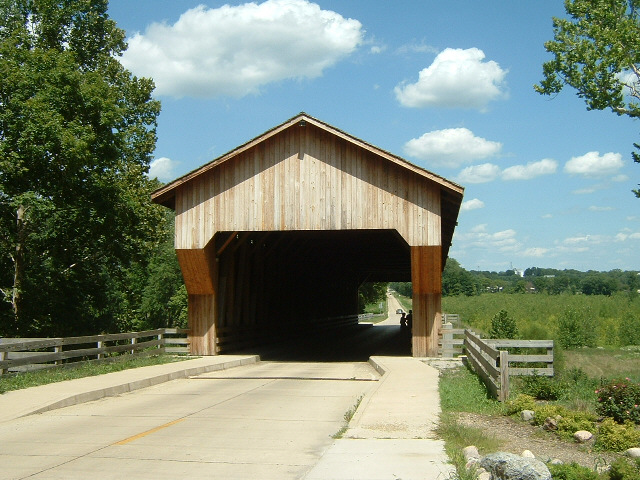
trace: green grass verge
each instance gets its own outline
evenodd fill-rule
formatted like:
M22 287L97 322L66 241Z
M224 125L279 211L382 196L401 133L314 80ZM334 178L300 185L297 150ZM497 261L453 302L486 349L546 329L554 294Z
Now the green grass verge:
M499 450L502 445L496 439L489 437L480 429L464 426L457 422L457 413L466 412L488 415L502 415L504 410L501 404L495 400L491 399L484 385L479 378L465 367L445 370L440 373L439 389L442 413L437 431L438 435L445 441L445 449L447 454L457 471L457 480L470 480L476 478L474 469L467 470L465 466L465 460L461 450L467 446L475 445L481 453L487 453Z
M120 371L128 369L170 363L189 359L193 357L164 354L162 355L149 355L132 357L127 355L122 355L111 361L98 363L96 362L80 363L76 366L63 368L55 368L24 372L0 377L0 394L13 390L17 390L41 385Z

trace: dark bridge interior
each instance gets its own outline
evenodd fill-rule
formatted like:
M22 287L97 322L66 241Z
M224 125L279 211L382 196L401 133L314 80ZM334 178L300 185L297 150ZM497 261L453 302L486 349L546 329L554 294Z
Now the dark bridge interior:
M265 356L305 356L311 359L325 358L360 359L375 354L410 355L408 334L395 327L357 325L358 289L363 282L384 281L411 281L411 263L409 246L395 230L337 230L332 231L220 232L214 238L219 281L216 328L220 353L232 353L265 344ZM287 347L288 352L272 347L279 343Z
M292 338L288 341L283 341L267 345L259 345L249 348L239 349L237 353L260 355L261 360L270 361L347 362L366 362L372 356L411 356L410 335L406 329L401 330L399 325L383 325L359 324L325 331L312 336Z

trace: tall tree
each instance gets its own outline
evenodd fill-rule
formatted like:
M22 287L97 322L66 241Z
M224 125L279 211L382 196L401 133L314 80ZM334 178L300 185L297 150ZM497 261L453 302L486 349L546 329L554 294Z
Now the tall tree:
M553 18L554 40L545 43L545 49L554 55L554 59L543 64L543 81L533 87L541 94L554 95L561 91L566 84L575 88L579 97L584 99L588 109L604 110L609 109L617 114L635 118L640 117L640 24L639 14L640 0L565 0L565 9L570 19ZM632 152L633 160L640 164L640 154ZM640 198L640 189L635 189L634 194ZM634 143L635 148L640 150L640 145Z
M5 307L0 313L0 334L66 334L110 330L117 321L111 294L121 269L146 250L155 237L155 229L163 213L149 203L149 194L153 186L146 176L156 139L155 128L160 106L151 96L154 86L152 80L133 77L119 62L118 57L126 48L125 35L107 15L108 0L0 0L0 268L0 287Z

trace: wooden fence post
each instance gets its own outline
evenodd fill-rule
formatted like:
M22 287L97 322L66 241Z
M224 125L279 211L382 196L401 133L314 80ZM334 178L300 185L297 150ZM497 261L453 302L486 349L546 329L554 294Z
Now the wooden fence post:
M499 358L500 366L500 396L499 401L503 402L507 400L509 395L509 378L508 355L509 355L508 351L502 350L501 349Z
M130 342L133 348L132 349L130 352L132 355L135 353L135 346L137 342L137 337L132 337Z
M61 353L62 351L62 345L58 345L54 346L54 353ZM55 362L56 365L60 365L62 364L62 360L57 359Z
M103 348L103 342L104 341L100 340L98 341L97 342L97 348L99 349ZM97 355L97 359L101 359L105 356L101 353L98 353Z
M157 335L158 341L159 339L158 349L160 349L162 354L163 352L164 354L164 330L159 334Z
M0 353L0 361L6 361L8 357L8 352L3 351L1 352ZM8 369L4 368L3 368L1 369L0 370L0 375L4 375L8 373Z
M442 326L442 358L453 358L453 351L452 353L453 345L452 341L453 339L453 335L452 331L453 325L450 323L444 323Z

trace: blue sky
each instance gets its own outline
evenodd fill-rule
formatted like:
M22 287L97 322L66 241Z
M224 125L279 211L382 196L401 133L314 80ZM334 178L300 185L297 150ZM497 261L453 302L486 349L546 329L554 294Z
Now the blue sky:
M109 14L127 34L129 47L121 62L136 75L153 77L162 109L158 126L158 140L151 174L166 182L172 180L221 155L302 111L466 187L465 196L450 254L467 269L500 270L535 267L588 270L640 270L640 201L630 192L640 181L640 166L632 161L633 142L640 143L636 121L607 112L590 111L569 87L553 99L535 93L532 86L542 80L542 63L551 58L542 45L552 38L552 16L565 16L562 1L418 1L358 0L341 1L271 0L256 3L176 0L110 0Z

